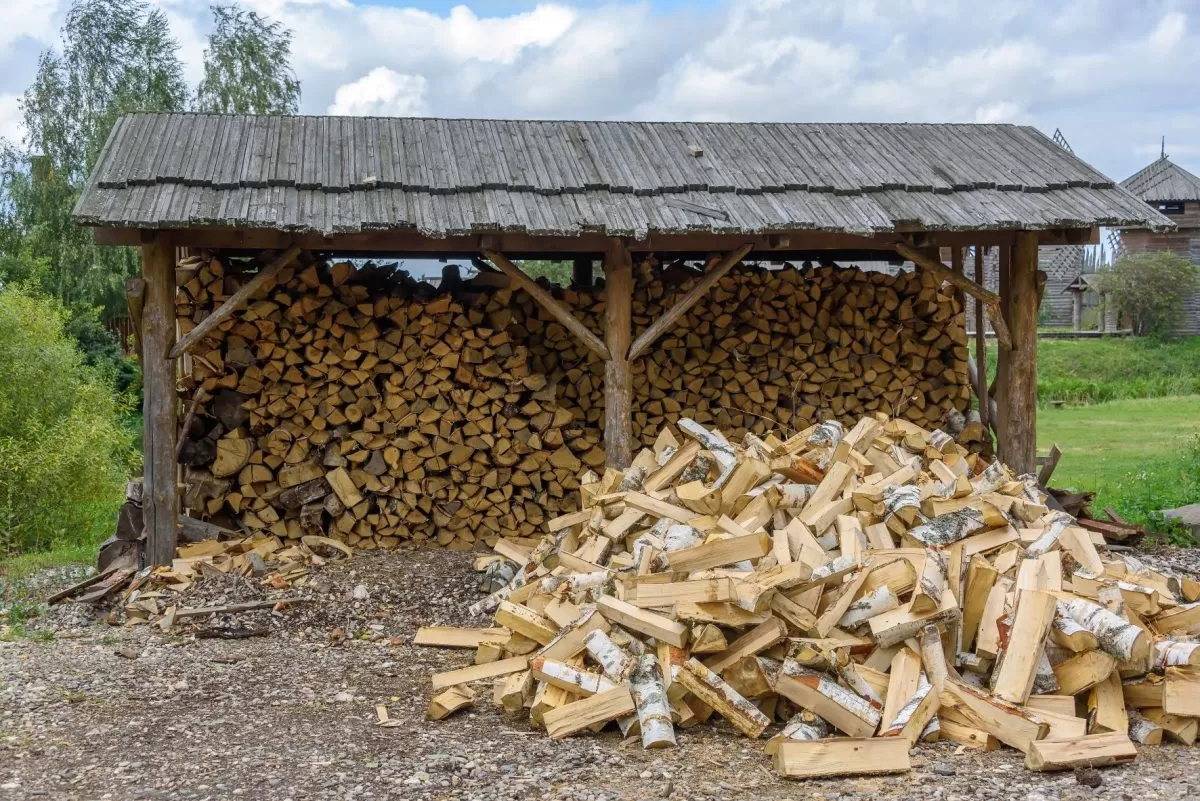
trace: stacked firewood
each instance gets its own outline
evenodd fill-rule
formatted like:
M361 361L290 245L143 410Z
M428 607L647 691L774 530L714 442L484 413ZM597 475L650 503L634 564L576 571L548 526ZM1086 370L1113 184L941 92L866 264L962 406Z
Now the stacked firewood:
M482 563L486 596L471 611L493 613L491 628L428 627L417 633L416 644L475 649L474 665L434 675L429 717L439 719L474 702L476 682L490 682L494 704L559 738L615 726L650 748L674 746L676 731L719 716L747 738L764 738L781 776L793 778L906 770L913 745L943 738L976 749L1017 748L1034 771L1114 764L1135 758L1135 743L1195 742L1200 705L1200 583L1102 553L1102 540L1053 507L1035 481L971 453L943 432L881 415L865 416L848 431L832 420L787 437L747 435L738 443L685 418L624 471L585 472L580 482L581 511L548 521L541 539L503 539Z
M738 436L786 427L797 430L815 421L832 418L851 423L864 414L881 411L933 428L943 424L949 411L969 407L967 337L955 291L915 272L893 275L830 267L770 270L742 266L725 277L634 365L634 439L648 447L667 424L682 415ZM564 404L579 411L591 426L603 421L603 370L601 361L530 299L522 296L523 316L540 322L530 345L536 368L558 379ZM645 329L694 284L700 273L681 264L659 269L647 260L637 270L633 295L634 332ZM567 291L565 299L592 331L604 330L604 293Z
M577 508L578 471L603 466L603 364L527 294L511 289L504 274L486 271L465 282L450 268L440 289L411 279L393 267L300 260L268 281L241 311L200 341L186 358L182 461L188 467L185 506L191 514L252 535L332 537L359 548L390 548L408 540L465 549L500 536L534 536L546 520ZM634 440L648 445L679 414L739 435L782 425L796 430L825 415L846 420L876 411L978 437L983 433L955 410L967 408L966 349L959 305L952 292L915 273L893 276L832 268L763 270L746 267L729 274L634 366ZM244 284L249 264L195 256L180 264L177 312L184 335ZM699 272L676 264L664 270L643 262L634 293L634 330L644 328L694 282ZM604 289L555 291L594 331L603 331Z

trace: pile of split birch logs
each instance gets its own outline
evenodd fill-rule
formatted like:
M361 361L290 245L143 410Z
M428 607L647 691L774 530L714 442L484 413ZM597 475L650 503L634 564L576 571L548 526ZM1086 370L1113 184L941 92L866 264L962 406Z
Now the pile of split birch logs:
M485 271L463 282L451 269L437 290L390 266L319 262L303 254L256 290L246 306L199 340L184 358L181 461L187 466L184 504L189 514L250 535L270 534L294 541L305 535L327 536L360 548L390 548L407 539L465 549L502 535L537 536L546 520L578 508L579 471L603 466L603 363L525 292L512 289L503 273ZM668 422L683 415L738 436L784 426L796 430L822 418L854 420L863 413L884 412L933 428L955 417L966 438L983 436L978 422L967 423L957 411L968 407L967 351L960 304L952 290L916 273L893 275L832 268L764 270L742 266L727 275L634 365L634 440L649 447ZM245 284L255 265L221 258L189 257L178 266L177 316L184 336ZM662 269L649 260L635 268L634 332L643 329L695 283L699 271L676 264ZM596 333L603 329L604 290L553 289Z
M1109 765L1135 758L1135 743L1195 742L1200 709L1199 582L1150 570L1132 557L1114 557L1069 515L1049 508L1035 480L970 453L947 434L881 415L864 417L848 431L832 420L787 437L744 435L739 444L686 418L638 455L629 470L582 474L580 511L548 521L541 539L502 538L480 562L486 596L471 611L494 614L490 628L426 627L418 632L416 644L475 649L474 665L434 675L429 717L438 719L471 704L485 680L496 705L559 738L615 726L650 749L675 745L675 731L719 716L745 737L764 738L781 776L792 778L905 771L914 744L942 739L981 749L1017 748L1033 771Z

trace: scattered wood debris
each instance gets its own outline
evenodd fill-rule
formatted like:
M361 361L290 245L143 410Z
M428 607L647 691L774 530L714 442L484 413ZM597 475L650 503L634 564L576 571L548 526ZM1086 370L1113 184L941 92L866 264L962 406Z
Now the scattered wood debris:
M298 544L285 546L278 537L254 537L223 540L209 539L179 545L172 566L140 570L111 567L50 597L47 603L54 604L67 600L96 604L113 600L109 622L122 625L154 624L169 632L179 620L263 609L282 611L305 600L299 597L274 597L235 603L188 607L178 605L187 592L198 580L209 577L236 576L258 582L268 591L307 586L310 566L348 558L354 553L341 542L314 535L305 536ZM198 637L233 639L262 635L265 631L219 627L196 631Z
M474 650L474 665L433 675L429 716L440 719L475 701L468 684L491 681L495 705L558 738L614 725L649 749L675 745L675 732L720 715L743 737L763 738L781 776L793 778L907 771L909 747L941 738L986 751L1005 745L1023 751L1030 770L1062 770L1118 764L1136 757L1135 743L1196 740L1200 699L1200 584L1107 552L1103 539L1052 507L1033 476L1014 476L1005 466L970 453L944 432L881 416L867 416L848 431L832 421L787 438L746 436L738 445L686 418L635 457L631 468L581 476L582 510L549 521L543 538L504 538L476 567L507 582L484 581L491 593L471 609L493 614L493 626L473 629L423 627L415 644Z

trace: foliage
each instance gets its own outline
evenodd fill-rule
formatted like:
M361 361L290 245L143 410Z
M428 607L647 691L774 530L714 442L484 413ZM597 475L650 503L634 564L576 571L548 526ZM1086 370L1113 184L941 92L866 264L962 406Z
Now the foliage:
M519 265L523 272L535 279L543 278L550 283L565 287L571 285L573 268L572 263L567 261L535 260L523 260Z
M7 144L0 165L0 187L4 194L6 235L0 241L7 254L18 250L35 263L46 265L37 275L40 289L67 304L100 305L114 313L123 306L123 281L136 270L136 255L131 249L95 247L91 230L75 225L69 217L81 189L117 117L129 112L182 110L187 94L181 62L164 13L139 0L76 0L66 15L60 52L49 50L41 55L36 76L21 100L26 135L22 146Z
M1108 294L1120 314L1131 320L1135 334L1171 337L1182 319L1184 299L1200 285L1200 269L1185 258L1166 251L1122 256L1111 268L1100 274L1100 290Z
M116 391L121 395L140 392L141 379L139 366L136 359L123 355L117 336L101 322L98 308L76 307L72 312L71 318L66 326L66 332L75 342L83 356L85 364L99 371L111 382L115 384Z
M13 288L0 292L0 551L26 551L50 547L59 542L95 541L103 536L122 500L124 484L134 459L129 432L120 425L121 408L111 386L100 373L85 364L84 358L65 331L69 315L58 302Z
M1127 520L1168 536L1178 528L1161 517L1161 510L1200 501L1200 395L1165 398L1126 400L1088 406L1038 412L1038 440L1043 451L1056 442L1064 452L1052 479L1053 486L1097 492L1094 510L1110 507Z
M1106 402L1121 399L1165 397L1175 395L1200 394L1200 336L1164 341L1148 338L1111 337L1100 339L1043 339L1038 341L1038 399L1043 405L1052 400L1062 400L1070 404ZM989 376L995 376L995 347L989 349Z
M197 90L196 107L199 111L218 113L264 114L290 114L298 112L301 86L290 65L292 32L280 23L231 5L213 5L212 10L215 26L204 54L204 76Z

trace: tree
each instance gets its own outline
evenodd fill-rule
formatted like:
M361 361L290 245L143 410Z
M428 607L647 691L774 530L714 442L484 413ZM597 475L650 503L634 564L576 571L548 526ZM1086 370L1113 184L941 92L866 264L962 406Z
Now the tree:
M84 363L84 358L64 329L70 314L54 300L9 287L0 292L0 553L41 549L65 539L74 542L97 541L108 532L122 499L125 480L136 461L131 432L122 427L119 416L126 410L105 376Z
M3 192L0 246L9 257L19 251L34 262L47 265L38 278L41 289L67 305L102 305L111 316L123 308L123 280L137 270L136 254L130 249L96 248L90 231L72 223L70 212L118 116L130 112L183 110L187 94L182 68L165 15L140 0L77 0L69 10L62 31L62 50L42 53L36 75L21 102L26 133L23 144L6 144L0 157L0 188Z
M1109 296L1119 313L1131 320L1135 334L1168 337L1174 334L1182 318L1184 299L1200 286L1200 269L1185 258L1166 251L1121 256L1111 268L1101 274L1099 290Z
M301 86L290 65L292 32L280 23L238 7L214 5L212 9L215 25L204 54L204 77L197 90L196 107L199 111L218 113L266 114L289 114L298 112Z
M519 265L523 272L535 279L544 278L550 283L566 287L572 283L573 275L573 264L569 261L537 260L522 260Z

